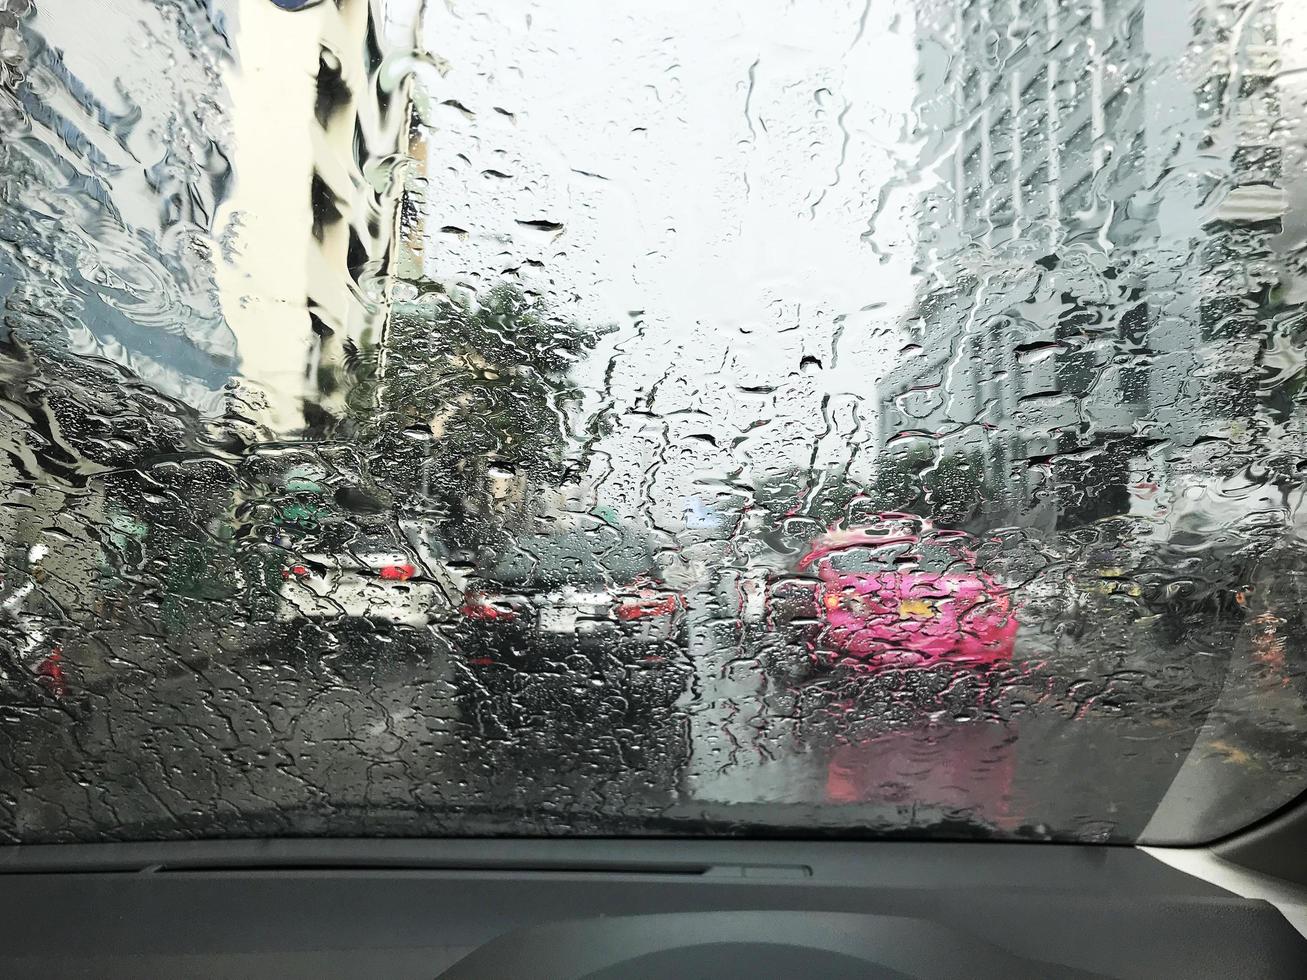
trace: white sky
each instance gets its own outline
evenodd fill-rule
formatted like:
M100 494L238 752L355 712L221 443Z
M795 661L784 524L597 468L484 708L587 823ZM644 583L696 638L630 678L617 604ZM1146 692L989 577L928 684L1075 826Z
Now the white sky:
M911 12L905 0L873 3L673 0L640 6L608 0L434 2L425 29L426 45L451 65L444 79L428 85L436 103L454 99L473 114L439 104L430 112L426 260L429 274L483 289L511 268L568 316L621 323L623 330L585 366L587 380L622 410L645 405L650 386L662 378L652 408L662 418L627 417L613 444L618 486L662 463L661 494L671 499L741 459L756 467L808 459L815 439L828 429L819 409L824 394L841 420L821 454L835 458L875 431L874 384L899 346L892 332L913 299L914 190L894 191L893 175L911 171L916 149L901 136L916 93ZM686 447L679 436L702 431L717 437L719 452L703 441ZM560 233L533 231L517 221L559 221ZM667 466L669 452L693 452L689 465ZM740 386L775 386L771 395L742 394ZM835 359L832 344L840 316L846 318ZM799 371L804 355L819 359L821 368ZM867 233L888 184L888 202ZM466 230L466 236L439 232L447 225ZM602 378L613 357L606 393Z

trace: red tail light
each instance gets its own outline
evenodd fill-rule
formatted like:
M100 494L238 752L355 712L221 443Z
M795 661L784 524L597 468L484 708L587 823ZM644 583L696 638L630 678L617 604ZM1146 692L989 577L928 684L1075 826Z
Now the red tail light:
M849 590L839 592L828 592L823 596L822 605L827 612L840 611L857 614L873 614L879 611L874 596L858 594Z
M311 572L307 566L300 564L296 564L282 570L282 579L287 580L293 577L307 577Z
M495 605L484 596L467 595L459 609L461 615L470 620L483 621L508 621L516 618L516 613L512 610Z
M378 574L381 579L391 581L405 581L413 577L416 573L417 569L412 564L403 564L401 565L389 565L381 567Z
M673 594L660 599L651 598L647 599L625 600L615 608L615 614L619 620L628 621L650 616L672 615L681 607L681 601L679 596Z
M36 672L39 676L48 680L50 691L58 697L64 697L67 693L67 685L61 662L62 654L58 647L52 653L37 665Z

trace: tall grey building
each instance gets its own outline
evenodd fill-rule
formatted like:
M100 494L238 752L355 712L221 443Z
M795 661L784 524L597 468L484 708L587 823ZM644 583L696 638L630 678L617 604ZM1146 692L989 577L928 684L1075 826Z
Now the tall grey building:
M1130 485L1162 481L1185 446L1247 414L1248 377L1260 340L1252 322L1277 274L1270 248L1284 210L1275 105L1266 88L1277 58L1276 9L1218 0L1188 6L1130 0L933 0L918 13L920 125L929 185L923 196L918 264L921 286L916 314L905 324L907 353L882 386L881 444L909 432L929 439L937 456L971 456L983 470L989 493L1006 500L995 516L1044 522L1073 522L1129 509Z

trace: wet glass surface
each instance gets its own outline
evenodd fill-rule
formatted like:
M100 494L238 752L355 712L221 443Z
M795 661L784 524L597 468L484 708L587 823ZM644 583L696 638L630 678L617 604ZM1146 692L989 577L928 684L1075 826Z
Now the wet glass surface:
M807 834L1170 842L1212 840L1271 812L1307 789L1307 569L1304 221L1307 214L1307 11L1286 0L899 0L889 3L465 3L263 0L0 0L0 840L18 842L268 835Z

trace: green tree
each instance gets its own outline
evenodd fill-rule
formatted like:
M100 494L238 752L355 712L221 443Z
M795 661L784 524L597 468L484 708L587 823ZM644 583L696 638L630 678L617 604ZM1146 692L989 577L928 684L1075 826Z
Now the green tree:
M102 532L103 564L99 589L114 601L130 601L144 608L157 603L159 622L167 636L182 635L207 619L211 623L266 620L275 615L281 565L279 555L234 537L233 475L225 463L206 457L177 457L137 469L110 473L104 477L104 496L110 503L110 515Z
M590 327L552 315L544 303L511 286L496 287L474 305L448 295L437 283L420 281L417 299L396 306L383 349L377 355L358 351L354 358L361 374L376 377L373 387L364 386L360 401L372 406L366 424L373 476L406 497L417 495L449 511L453 530L499 519L487 488L490 475L503 477L523 488L556 483L581 461L605 427L603 417L591 418L579 433L571 430L570 419L583 394L570 372L612 327Z

